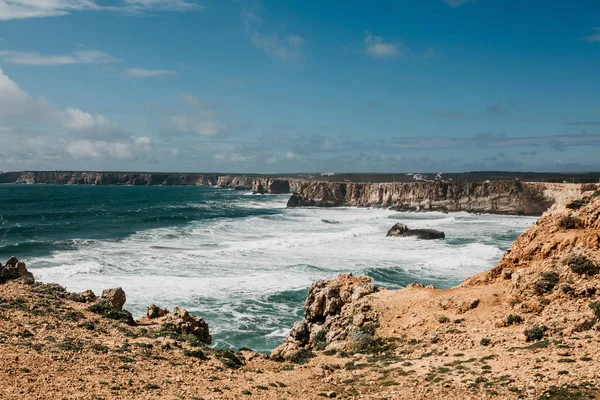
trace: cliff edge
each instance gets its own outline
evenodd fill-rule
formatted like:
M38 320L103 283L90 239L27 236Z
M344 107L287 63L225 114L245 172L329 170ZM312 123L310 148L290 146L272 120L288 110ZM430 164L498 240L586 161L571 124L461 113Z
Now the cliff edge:
M301 182L288 202L288 207L301 207L305 206L328 207L350 206L357 207L388 207L401 211L436 211L449 212L459 211L506 214L540 215L556 202L579 195L590 185L521 182L515 181L475 182L441 182L379 183L316 182Z

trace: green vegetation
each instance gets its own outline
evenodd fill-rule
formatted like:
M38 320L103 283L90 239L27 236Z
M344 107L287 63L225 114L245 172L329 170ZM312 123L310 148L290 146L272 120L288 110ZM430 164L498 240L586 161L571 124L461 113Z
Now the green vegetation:
M596 274L598 271L598 266L592 261L583 255L577 254L573 254L568 257L565 261L570 268L573 272L582 275L587 275L591 276Z
M527 329L523 332L526 337L526 341L528 342L535 341L539 341L543 339L545 331L547 330L547 327L543 325L534 325L531 329Z
M523 323L523 318L519 315L513 314L511 314L506 317L506 321L507 325L515 325Z
M577 229L584 225L583 224L581 220L579 218L575 217L569 215L564 217L559 221L558 226L563 229Z
M542 272L539 277L538 281L536 281L535 286L536 292L540 295L546 293L551 292L559 281L559 276L557 272L551 271Z

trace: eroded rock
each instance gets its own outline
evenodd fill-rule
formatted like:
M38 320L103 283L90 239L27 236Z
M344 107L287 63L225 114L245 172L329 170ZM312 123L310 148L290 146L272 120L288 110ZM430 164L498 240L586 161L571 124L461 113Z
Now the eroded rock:
M432 229L410 229L407 225L400 223L396 223L388 232L386 236L389 237L415 237L426 240L441 239L445 238L444 232L439 231Z
M6 263L3 267L0 263L0 284L9 280L21 279L27 283L34 283L35 281L32 273L28 271L24 262L19 262L16 257L12 256Z
M106 289L102 291L101 300L105 302L110 305L110 307L117 310L121 311L126 301L126 294L122 288L118 287L119 288Z
M348 336L350 332L374 321L376 317L369 306L364 300L368 295L378 290L368 277L355 277L351 274L343 274L329 281L321 280L312 284L304 308L304 319L295 323L292 327L284 343L273 351L273 356L293 357L298 351L316 349L333 349L340 350L348 346Z

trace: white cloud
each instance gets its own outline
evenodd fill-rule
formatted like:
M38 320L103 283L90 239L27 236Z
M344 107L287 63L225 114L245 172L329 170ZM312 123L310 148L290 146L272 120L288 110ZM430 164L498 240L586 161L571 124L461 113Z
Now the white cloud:
M76 159L87 159L91 158L96 159L134 160L146 157L150 151L150 142L147 137L133 137L128 141L121 141L117 142L109 141L82 139L84 140L76 140L69 142L66 149L68 153Z
M600 44L600 27L596 27L594 28L593 29L593 33L591 35L583 37L582 39L586 41L593 42L599 42Z
M88 130L100 127L101 128L108 128L113 126L110 121L103 116L98 114L96 115L78 109L68 108L65 113L66 119L65 117L64 124L65 128L73 130Z
M36 106L34 100L24 91L0 69L0 116L5 117L21 114L29 108Z
M108 6L103 6L92 0L0 0L0 20L4 20L34 18L64 16L76 11L96 11L100 10L122 12L131 14L164 11L172 11L181 12L201 10L205 7L194 0L121 0L116 5Z
M194 96L185 94L178 95L179 100L187 106L187 111L170 115L163 123L162 132L168 134L191 134L201 136L215 136L224 134L226 130L226 126L218 117L215 112L210 109L198 98Z
M373 57L380 58L389 58L397 56L399 54L400 50L398 45L386 42L382 37L374 36L368 31L366 31L364 41L365 46L365 50L367 54Z
M205 7L193 0L187 1L189 0L124 0L124 9L128 12L142 12L150 10L153 11L176 11L181 12L199 10Z
M0 130L0 148L15 148L14 152L24 159L38 158L61 163L66 155L79 159L108 159L129 160L149 158L152 150L151 138L144 136L129 136L120 130L119 126L100 114L95 114L75 108L59 109L43 101L35 100L23 90L0 69L0 115L3 119L3 123L12 125ZM43 130L43 135L34 133Z
M301 159L298 155L290 151L288 151L286 155L286 158L289 160L296 160L300 161Z
M262 29L262 20L259 14L260 5L256 3L251 7L245 7L242 12L242 17L244 24L244 30L246 34L250 39L254 46L262 50L268 55L283 61L288 61L302 58L302 48L306 41L302 36L295 34L287 34L277 31L265 33Z
M477 0L443 0L444 2L445 3L451 7L455 8L466 4L473 3Z
M101 8L95 2L88 0L0 0L0 20L20 19L46 17L68 15L71 11L82 10L92 10Z
M96 50L81 50L70 54L60 55L44 55L33 52L0 51L0 58L4 61L13 64L37 66L75 65L78 64L103 64L121 61L111 56L107 53Z
M164 76L171 76L176 75L176 72L171 70L159 70L140 68L129 68L124 71L124 75L128 77L137 78L144 78Z

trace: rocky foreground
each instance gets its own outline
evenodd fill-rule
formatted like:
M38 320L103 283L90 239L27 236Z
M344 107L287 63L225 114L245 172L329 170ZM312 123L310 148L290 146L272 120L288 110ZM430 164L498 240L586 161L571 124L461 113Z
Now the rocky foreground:
M118 289L108 290L98 296L90 292L72 294L57 285L36 283L24 264L13 258L0 268L0 396L4 399L317 399L321 398L372 399L478 399L486 398L585 399L600 398L600 191L588 191L582 196L555 205L516 241L497 266L464 282L460 287L442 290L417 284L395 291L377 288L368 277L341 275L331 280L315 282L310 289L302 321L295 323L284 343L267 356L245 348L234 351L209 348L210 335L206 321L179 309L170 311L151 305L145 318L135 322L123 308L127 296Z

